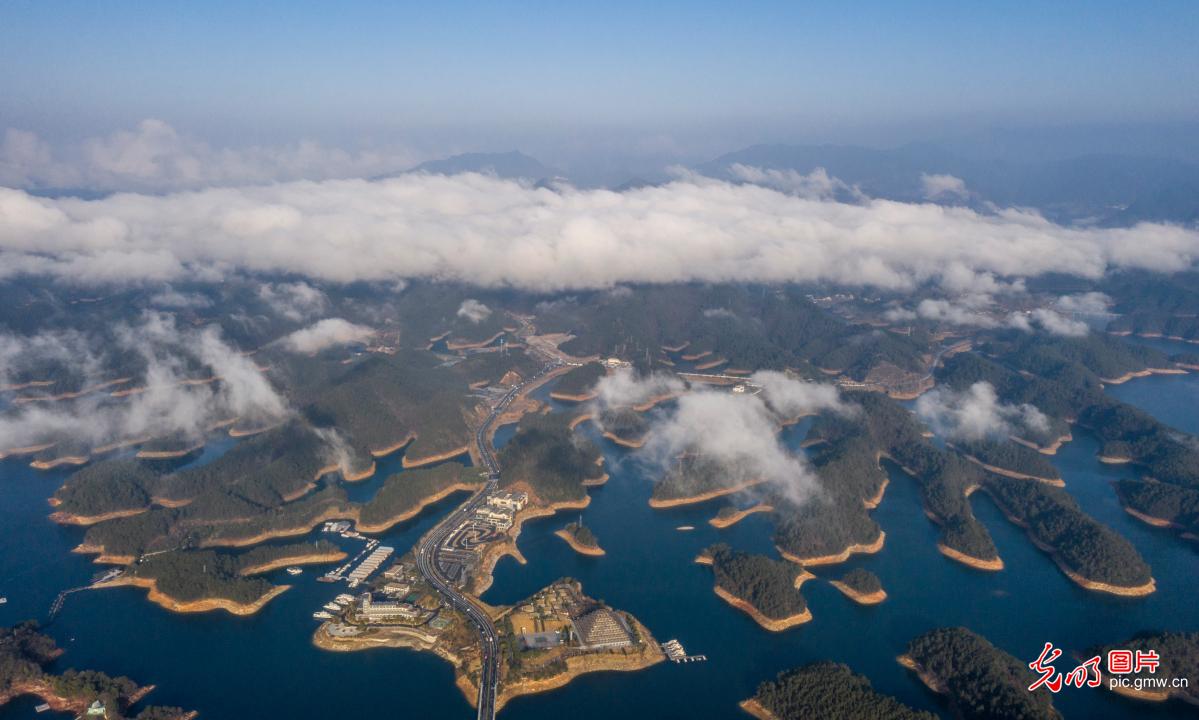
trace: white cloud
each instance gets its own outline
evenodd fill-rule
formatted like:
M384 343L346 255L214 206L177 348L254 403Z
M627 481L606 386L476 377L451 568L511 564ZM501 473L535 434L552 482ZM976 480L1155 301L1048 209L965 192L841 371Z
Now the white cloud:
M835 386L794 380L779 372L765 371L755 373L748 381L763 388L761 394L735 394L701 385L684 394L684 384L673 375L658 374L636 377L631 370L624 369L602 378L596 387L598 395L595 403L600 409L629 407L663 395L681 395L675 406L649 416L650 426L644 447L635 457L653 467L659 476L669 472L680 455L698 453L727 471L733 481L764 480L796 503L804 502L818 488L818 483L803 457L789 451L779 440L777 431L781 422L825 410L850 412Z
M295 352L304 353L313 353L331 347L364 342L374 334L373 328L355 324L341 318L327 318L289 334L283 340L284 345Z
M291 183L158 195L121 194L94 201L37 198L19 190L0 189L0 278L43 273L76 282L165 281L239 271L292 273L321 281L389 280L426 278L545 291L604 288L640 282L831 282L906 290L928 280L954 288L981 278L1020 279L1054 271L1096 279L1113 267L1171 271L1192 267L1199 255L1199 231L1148 222L1131 228L1063 228L1030 211L1010 209L983 215L970 209L874 200L854 204L806 199L758 186L695 178L621 192L568 189L559 192L475 174L453 176L407 175L384 181L342 180Z
M488 318L492 312L488 306L478 300L472 299L465 299L457 310L457 317L466 319L472 323L477 324Z
M601 378L595 386L596 398L595 402L602 409L618 409L643 404L656 397L681 394L685 389L685 384L676 376L671 374L657 373L639 377L629 368L620 368Z
M850 412L850 406L845 405L836 386L831 384L807 382L790 378L786 374L775 371L757 371L750 378L750 382L761 387L765 398L772 409L783 419L792 419L828 410L844 413Z
M947 196L965 198L970 195L963 179L947 174L921 174L921 180L924 197L931 199L943 198Z
M15 187L85 187L92 190L145 191L157 192L225 185L255 184L305 179L315 180L379 175L409 167L420 159L405 148L397 148L353 153L307 141L273 147L217 148L181 133L159 119L146 119L130 130L121 130L106 136L89 138L73 147L53 148L30 131L8 128L0 145L0 184Z
M149 302L156 307L172 309L195 308L204 308L212 306L211 300L205 295L198 293L181 293L170 287L150 297Z
M287 319L298 322L320 313L327 307L328 300L322 291L304 282L294 282L292 283L263 283L258 290L259 298L265 302L277 313Z
M921 395L916 404L916 413L936 434L951 439L978 440L990 437L1004 437L1025 431L1041 434L1048 430L1048 418L1032 404L1015 405L1001 402L993 386L985 382L976 382L967 391L959 392L938 388Z
M1109 296L1101 292L1089 292L1059 297L1055 303L1055 307L1063 312L1089 314L1105 314L1113 302Z
M1087 335L1090 329L1086 322L1068 318L1052 310L1040 308L1031 312L1031 317L1035 324L1047 332L1056 335L1078 337Z
M859 200L866 198L856 186L851 186L837 178L830 176L824 168L817 168L807 175L791 170L764 169L740 164L733 164L728 168L731 175L741 181L774 189L792 195L808 199L823 200L830 200L842 195Z
M710 392L699 392L681 397L676 408L652 421L645 445L636 457L653 464L663 476L683 453L699 453L707 460L716 462L730 477L731 482L765 480L795 503L805 502L817 489L818 481L802 456L790 453L777 438L778 419L758 396Z
M239 416L247 425L272 423L289 415L289 406L253 362L224 343L215 327L181 331L169 315L146 313L139 324L115 327L112 338L116 350L138 353L145 362L145 374L135 380L141 391L117 400L100 391L72 401L19 404L0 417L0 450L65 440L91 447L134 438L176 436L200 439L214 423ZM0 347L6 367L36 359L55 358L80 374L86 386L113 379L102 373L102 359L94 355L99 344L76 333L46 333L28 338L0 337ZM217 382L198 384L192 381L217 376Z

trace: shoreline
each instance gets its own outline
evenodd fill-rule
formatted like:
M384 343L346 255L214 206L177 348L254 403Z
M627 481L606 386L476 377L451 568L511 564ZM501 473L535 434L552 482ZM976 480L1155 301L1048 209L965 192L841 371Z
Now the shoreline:
M148 589L147 600L169 611L179 613L198 613L216 610L223 610L237 616L248 616L256 613L277 596L290 589L290 585L275 586L269 591L251 603L242 603L224 598L209 598L187 601L180 601L159 591L155 580L144 578L123 577L93 585L94 589L104 589L116 587L134 587Z
M644 447L646 441L645 437L632 440L623 438L609 431L604 431L601 436L616 444L629 449L639 449Z
M884 475L883 480L878 490L875 495L869 498L863 499L863 504L866 510L873 510L878 508L884 498L885 492L889 484L889 477Z
M110 520L134 516L146 512L151 508L139 508L111 512L90 516L83 516L71 513L60 511L53 512L48 516L51 521L61 525L89 526Z
M1045 455L1056 455L1057 452L1064 443L1073 441L1073 437L1072 433L1068 431L1048 445L1042 446L1032 441L1014 436L1009 436L1009 439Z
M1101 383L1117 385L1125 383L1133 379L1155 375L1172 375L1187 374L1187 370L1180 368L1146 368L1139 371L1129 371L1115 378L1106 378L1100 377Z
M589 401L598 397L598 393L593 391L588 393L578 394L563 393L558 391L554 391L550 393L549 397L555 400L566 402L581 403Z
M750 603L732 594L718 585L713 586L715 594L730 605L746 613L761 627L772 632L781 632L795 626L809 622L812 618L811 609L805 607L804 612L778 619L769 618Z
M732 514L724 517L717 516L708 520L709 524L718 529L723 529L732 526L752 514L764 512L771 512L774 510L773 506L760 502L750 507L736 511Z
M763 706L754 698L750 698L739 703L739 708L757 720L779 720L778 716Z
M675 507L706 502L721 497L737 493L764 482L764 480L754 480L705 492L698 495L667 499L656 499L651 497L648 503L651 508L659 509Z
M1151 526L1160 528L1179 529L1181 526L1169 520L1152 516L1141 512L1122 504L1123 509L1131 516Z
M847 561L853 554L875 554L884 548L886 533L880 529L878 537L869 545L857 544L851 545L839 553L827 555L803 558L787 552L780 548L776 547L781 556L787 560L805 566L815 566L837 564Z
M1012 479L1029 480L1043 483L1054 487L1065 488L1065 481L1061 478L1051 478L1023 473L1016 471L1003 468L986 463L974 456L966 453L959 450L951 444L946 445L959 452L969 461L992 473Z
M997 556L996 558L989 560L980 559L949 547L938 541L937 546L938 551L946 557L972 568L985 571L997 572L1003 570L1005 566L1002 558Z
M419 468L469 454L471 447L470 445L464 445L457 448L437 454L414 459L405 454L401 461L401 466L405 469Z
M580 554L593 557L606 556L606 552L598 545L594 546L585 545L579 542L571 533L564 529L560 529L553 534L565 541L573 550Z
M414 506L396 515L390 516L377 523L365 523L361 519L361 507L355 514L354 520L358 531L368 533L380 533L385 532L400 523L416 517L428 506L437 503L455 493L465 491L477 491L482 485L457 482L430 495L420 498Z
M923 684L931 691L939 695L943 695L948 693L948 689L944 682L929 672L920 665L909 655L905 653L896 658L897 662L902 666L916 674Z
M249 576L262 574L286 567L302 565L323 564L338 562L347 558L348 554L343 551L325 553L315 553L297 556L280 558L241 569L238 574L242 576Z
M830 584L856 603L866 606L871 605L877 605L887 599L888 595L883 589L870 593L862 593L838 580L831 580Z

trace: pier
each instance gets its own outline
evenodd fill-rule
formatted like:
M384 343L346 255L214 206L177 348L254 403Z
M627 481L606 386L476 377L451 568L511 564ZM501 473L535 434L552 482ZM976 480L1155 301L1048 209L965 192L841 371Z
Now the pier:
M61 612L67 598L70 594L94 588L100 584L115 579L125 572L121 569L111 569L93 578L90 584L61 591L55 598L50 607L48 619L48 623L53 621L57 615Z
M661 648L666 654L669 660L677 664L696 662L702 662L707 660L706 655L687 655L685 649L677 639L673 639L661 644Z

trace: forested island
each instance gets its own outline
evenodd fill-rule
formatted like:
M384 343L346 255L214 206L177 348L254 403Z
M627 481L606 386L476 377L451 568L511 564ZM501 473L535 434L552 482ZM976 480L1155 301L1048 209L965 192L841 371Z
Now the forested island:
M953 715L962 719L1013 720L1055 720L1061 716L1053 707L1050 691L1043 687L1029 693L1028 688L1037 678L1026 663L995 647L984 638L967 629L958 627L936 629L913 639L898 661L913 671L930 690L945 696Z
M173 707L148 706L134 716L125 714L129 707L141 701L154 687L141 687L127 677L113 677L101 672L69 669L57 674L48 673L44 668L64 654L51 637L40 633L37 623L29 622L13 627L0 627L0 709L14 698L24 695L38 696L55 711L83 715L93 703L99 702L107 712L107 717L117 719L133 717L139 720L190 720L196 713Z
M592 556L601 556L605 554L604 550L600 547L594 534L590 528L578 521L570 523L554 533L566 542L570 547L580 554Z
M832 585L848 597L858 603L864 605L874 605L882 602L887 598L887 594L883 588L880 579L873 573L862 568L855 568L842 576L837 580L829 581Z
M819 662L781 673L774 679L760 684L753 697L741 703L742 709L759 720L935 720L936 716L931 713L912 709L892 697L875 691L866 677L854 673L846 665L829 662Z
M720 544L707 549L698 561L712 567L715 579L714 592L725 601L748 614L761 626L772 631L780 631L811 620L812 615L799 588L811 575L789 563L733 550L726 545Z
M1034 543L1052 556L1064 573L1072 580L1084 588L1120 595L1140 596L1154 592L1155 584L1148 565L1129 541L1081 511L1073 497L1064 491L1035 481L1019 480L992 475L986 479L984 487L1011 521L1024 528Z
M238 615L252 614L290 586L275 586L257 575L282 567L315 563L329 563L344 560L347 555L332 543L323 540L313 543L301 543L286 545L264 545L240 554L203 550L179 550L150 556L133 565L120 577L97 586L110 587L129 585L149 589L148 597L151 601L169 610L177 612L202 612L219 609Z

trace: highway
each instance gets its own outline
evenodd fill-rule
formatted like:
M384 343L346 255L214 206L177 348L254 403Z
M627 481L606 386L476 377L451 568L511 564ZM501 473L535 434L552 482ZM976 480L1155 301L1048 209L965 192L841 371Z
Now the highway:
M478 720L494 720L496 711L495 700L498 688L500 659L498 637L495 625L487 614L473 599L456 588L441 572L437 559L446 540L456 528L466 521L498 486L501 470L488 437L491 426L522 389L562 365L562 361L552 361L534 376L510 389L491 410L489 415L477 430L475 440L479 456L488 473L488 479L483 488L431 530L421 539L416 552L417 568L423 576L442 596L448 605L463 614L476 629L480 637L481 651L481 667L477 708Z

